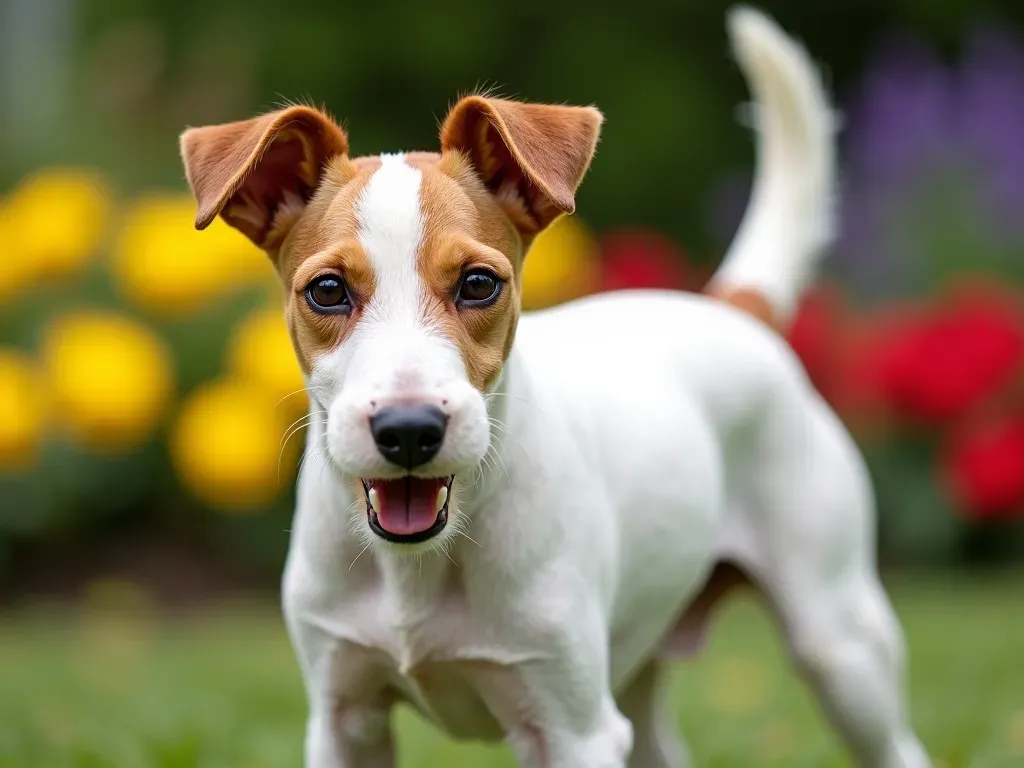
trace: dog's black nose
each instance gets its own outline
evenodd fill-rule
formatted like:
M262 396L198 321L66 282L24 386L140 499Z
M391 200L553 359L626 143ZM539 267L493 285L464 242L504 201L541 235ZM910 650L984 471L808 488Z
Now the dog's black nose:
M380 453L390 462L410 470L426 463L436 455L441 447L446 429L446 415L438 407L426 405L411 406L389 406L378 411L370 420L371 432Z

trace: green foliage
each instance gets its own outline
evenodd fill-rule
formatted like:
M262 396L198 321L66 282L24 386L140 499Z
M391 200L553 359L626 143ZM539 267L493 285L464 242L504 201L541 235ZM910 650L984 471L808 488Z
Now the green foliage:
M730 4L705 0L676 5L657 0L614 6L591 5L574 13L552 13L539 6L458 1L441 4L292 2L284 12L278 4L231 0L101 0L80 4L73 100L63 118L76 129L62 133L61 145L0 157L0 185L36 165L58 161L95 164L116 174L129 189L158 185L181 187L182 177L175 144L183 126L238 119L288 100L309 100L325 104L346 123L355 153L436 147L436 125L456 95L481 86L496 86L502 93L532 100L597 104L608 117L598 158L580 194L579 207L598 228L623 224L652 226L686 243L698 260L716 261L719 245L708 225L708 192L725 171L750 168L753 157L750 134L734 120L734 107L750 98L728 51L723 15ZM981 13L966 1L936 5L912 0L820 9L804 0L781 0L766 7L826 62L837 96L844 97L859 75L864 56L888 30L915 29L945 45L959 42L959 31ZM1010 22L1024 20L1020 4L1003 0L985 6Z
M939 480L931 450L931 441L911 439L891 441L871 456L870 464L879 511L878 520L880 546L885 558L897 562L937 565L955 561L963 523L953 510L947 493Z

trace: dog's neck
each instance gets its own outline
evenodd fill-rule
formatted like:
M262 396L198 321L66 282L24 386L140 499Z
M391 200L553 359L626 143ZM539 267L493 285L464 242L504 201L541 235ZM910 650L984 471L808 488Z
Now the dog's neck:
M485 458L478 470L480 479L466 487L464 512L470 520L487 513L487 508L496 495L502 493L513 481L516 470L522 463L519 459L528 461L529 457L523 455L524 448L520 437L516 434L517 422L522 418L535 418L539 412L533 410L528 377L523 369L517 346L514 344L495 382L485 395L491 435L491 445Z

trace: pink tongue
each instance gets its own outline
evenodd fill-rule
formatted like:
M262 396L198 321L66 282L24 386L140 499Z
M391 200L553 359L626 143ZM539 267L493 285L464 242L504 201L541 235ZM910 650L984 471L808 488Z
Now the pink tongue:
M438 515L436 505L438 492L445 482L443 478L428 479L412 478L404 478L397 480L375 480L372 487L377 491L379 502L375 510L378 524L385 530L392 534L404 536L424 532L435 524Z

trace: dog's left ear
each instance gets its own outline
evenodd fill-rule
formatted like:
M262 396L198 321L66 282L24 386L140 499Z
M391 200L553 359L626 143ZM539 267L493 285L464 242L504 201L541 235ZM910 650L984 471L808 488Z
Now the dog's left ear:
M467 155L484 183L523 234L529 236L535 235L562 213L572 213L575 209L575 194L593 156L603 121L602 115L596 108L535 104L470 96L459 101L450 111L441 128L441 151L459 151Z
M344 130L322 111L306 106L293 106L243 121L188 129L181 135L180 146L187 179L198 204L195 228L204 230L219 214L229 224L241 231L259 246L271 252L277 248L319 185L325 162L332 157L348 153L348 141Z

